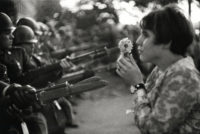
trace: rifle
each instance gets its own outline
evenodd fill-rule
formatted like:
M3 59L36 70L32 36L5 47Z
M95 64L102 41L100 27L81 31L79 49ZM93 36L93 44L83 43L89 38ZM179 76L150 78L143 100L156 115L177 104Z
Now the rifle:
M63 49L57 50L53 52L50 53L50 56L57 59L61 59L66 57L66 56L70 55L75 52L77 53L77 52L86 50L91 49L91 46L89 45L85 46L87 45L83 46L76 47L78 46L74 47L71 47L67 49Z
M35 78L36 80L38 76L48 73L52 73L54 71L58 70L62 70L62 69L59 62L50 65L46 65L46 66L31 70L28 72L19 77L19 78L17 82L21 84L27 84L31 83ZM78 64L85 61L86 60L94 60L94 59L102 57L107 55L108 56L113 53L119 52L119 48L117 47L109 48L104 47L104 48L97 49L93 51L89 52L85 54L79 55L75 57L67 57L68 60L75 64Z
M68 73L63 75L62 78L61 78L57 81L55 82L56 84L63 83L66 81L67 81L72 84L76 83L80 81L94 76L95 74L93 70L87 70L83 69L75 72Z
M91 47L91 45L82 45L84 46L80 46L76 47L78 46L73 46L67 49L63 49L57 50L53 52L50 53L51 57L59 59L65 58L67 55L71 55L72 53L81 51L88 50L94 47Z
M69 61L70 61L75 64L78 64L84 61L92 60L106 56L109 56L113 53L119 53L120 51L118 47L109 48L105 47L103 48L97 49L93 51L83 54L79 55L75 57L67 57Z
M102 78L96 77L92 77L87 79L86 79L77 83L78 84L71 85L67 82L50 87L44 88L36 91L37 100L38 100L43 103L62 97L67 96L78 94L89 91L95 90L106 86L109 83L106 81L100 79Z

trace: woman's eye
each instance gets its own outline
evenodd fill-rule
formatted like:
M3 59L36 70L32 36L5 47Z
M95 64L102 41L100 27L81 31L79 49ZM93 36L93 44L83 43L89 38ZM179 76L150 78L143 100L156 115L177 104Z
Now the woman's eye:
M142 31L142 35L145 37L148 37L149 36L147 32L146 31Z
M148 37L148 34L147 33L143 33L144 38L145 37Z

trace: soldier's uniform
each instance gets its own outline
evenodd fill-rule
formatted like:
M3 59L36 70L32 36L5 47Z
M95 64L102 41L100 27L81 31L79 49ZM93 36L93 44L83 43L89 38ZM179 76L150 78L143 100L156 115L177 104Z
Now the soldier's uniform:
M10 80L7 75L7 69L5 65L1 64L0 65L0 80L8 83L10 82ZM0 85L0 89L3 89L5 87L3 85L5 84L2 84L2 88Z
M0 50L0 62L5 65L6 65L6 66L8 70L8 77L10 78L11 82L12 83L17 81L21 81L17 79L23 74L21 73L29 72L27 71L35 68L37 68L29 62L28 57L28 56L22 48L12 47L14 48L12 48L8 51L4 51Z
M7 70L5 66L1 64L0 65L0 133L5 134L14 134L23 133L22 130L22 120L26 122L28 130L30 134L46 134L48 133L46 120L44 116L40 113L30 113L26 115L23 116L25 117L17 117L14 115L10 115L6 112L7 102L5 102L5 100L2 96L3 89L8 86L9 86L9 79L7 76Z
M44 58L37 54L33 54L33 49L37 42L34 35L33 31L27 26L19 26L15 29L14 34L15 38L14 39L14 45L18 47L24 48L27 52L29 52L27 57L29 58L29 64L33 65L38 69L33 70L29 70L26 74L31 74L26 76L26 80L33 76L33 75L37 77L37 79L31 83L33 85L43 87L48 85L43 81L48 81L52 82L59 79L62 75L62 70L63 70L60 65L57 61L50 58ZM42 111L46 117L49 128L49 133L64 133L65 124L67 123L71 125L73 120L72 112L72 108L69 102L64 98L61 98L57 100L59 101L54 101L54 103L49 103L43 107L42 106Z
M9 80L7 77L6 67L8 67L9 73L10 78L11 76L11 80L13 83L21 73L22 71L32 67L33 66L29 66L28 61L25 57L26 57L24 52L23 49L17 49L11 48L12 44L13 37L12 32L12 22L10 18L4 13L0 12L0 50L1 48L0 55L0 63L4 64L5 65L0 65L0 116L0 133L5 134L15 134L19 133L21 134L23 129L21 128L27 128L28 126L29 133L32 134L46 134L48 133L46 120L45 120L44 116L40 113L34 112L31 111L31 107L27 112L28 113L24 113L24 108L21 113L20 118L16 112L11 112L10 115L7 111L9 106L14 103L17 99L19 100L27 95L23 94L25 93L21 93L21 96L18 96L14 93L8 95L12 95L10 98L6 97L6 92L4 92L12 89L17 92L21 92L21 87L17 88L13 86L13 87L8 84ZM26 87L22 90L26 91L34 89ZM25 121L27 125L27 127L25 127L23 123L21 127L21 121ZM12 98L13 94L18 99ZM21 107L25 106L21 102L21 105L19 104ZM13 99L16 99L12 101L9 101ZM26 108L25 109L30 105L28 104ZM25 102L25 100L22 101ZM19 64L22 63L24 64Z
M40 68L39 68L31 62L29 57L26 53L23 48L12 47L9 51L0 51L0 63L5 64L8 70L8 76L10 79L12 84L13 82L17 83L24 84L29 84L36 87L43 87L47 85L48 83L56 80L61 77L62 73L62 69L60 65L59 64L55 64L47 67L48 66L44 66Z

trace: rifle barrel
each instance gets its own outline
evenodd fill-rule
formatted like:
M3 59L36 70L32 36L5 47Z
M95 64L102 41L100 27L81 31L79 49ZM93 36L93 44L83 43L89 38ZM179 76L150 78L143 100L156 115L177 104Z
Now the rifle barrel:
M73 58L69 58L69 59L72 63L77 64L82 61L90 59L92 60L98 58L106 56L110 56L110 54L118 52L120 52L119 48L117 47L109 48L109 49L105 47L103 48L97 49L93 51L80 55L77 56Z
M59 84L56 85L51 87L47 87L42 89L37 90L36 93L43 92L44 91L48 91L60 88L64 88L70 85L69 84L66 80L66 82Z
M88 78L78 82L78 84L80 84L90 82L100 81L101 79L101 78L97 76L93 76L93 77Z
M90 70L81 70L79 71L65 74L61 79L56 82L57 83L62 83L66 81L67 81L71 84L73 84L85 79L92 77L95 75L94 71Z
M53 90L45 91L37 93L37 95L38 99L42 102L44 102L55 99L66 96L68 96L81 93L84 92L85 92L98 89L103 87L107 85L109 83L106 81L101 80L99 81L91 82L76 84L76 85L64 87Z

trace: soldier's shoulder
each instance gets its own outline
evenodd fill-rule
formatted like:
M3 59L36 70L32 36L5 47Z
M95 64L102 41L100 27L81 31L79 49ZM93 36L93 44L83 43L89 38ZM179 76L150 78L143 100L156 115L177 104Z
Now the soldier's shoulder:
M14 52L24 52L25 51L24 48L18 47L13 47L11 51Z
M18 47L14 46L16 47L12 47L12 50L23 50L23 48L22 47Z

